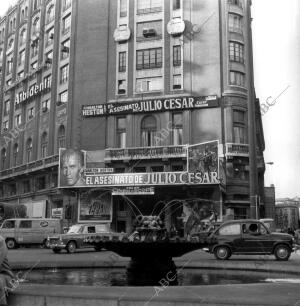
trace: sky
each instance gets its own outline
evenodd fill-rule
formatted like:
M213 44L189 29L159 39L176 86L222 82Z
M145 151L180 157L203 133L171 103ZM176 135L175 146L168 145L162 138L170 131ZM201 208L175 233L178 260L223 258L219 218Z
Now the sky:
M300 94L300 0L252 0L252 16L254 68L256 95L260 100L260 104L273 104L263 116L263 124L266 149L264 154L265 162L274 164L266 164L265 185L275 184L276 197L291 197L300 196L300 185L297 178L300 173L300 104L297 100ZM10 5L15 4L16 0L0 0L0 16L3 16Z

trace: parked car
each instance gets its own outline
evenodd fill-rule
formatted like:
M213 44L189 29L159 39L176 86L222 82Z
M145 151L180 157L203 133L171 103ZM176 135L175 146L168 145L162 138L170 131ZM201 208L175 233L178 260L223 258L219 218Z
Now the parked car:
M62 225L60 219L40 218L19 218L17 219L6 219L3 223L0 229L0 235L5 239L6 243L8 249L12 249L18 246L22 245L26 245L41 244L47 247L48 245L47 237L50 235L62 233Z
M94 245L88 242L86 238L90 238L94 235L98 237L104 236L106 237L111 235L116 236L124 235L125 234L115 233L110 229L109 224L78 224L71 226L67 233L47 238L49 242L50 247L54 253L59 253L65 249L69 253L75 253L76 249L89 248L94 247L97 251L101 250L101 244L96 244Z
M222 260L228 259L233 254L253 255L268 254L274 254L277 260L288 260L293 249L293 238L291 235L280 233L271 233L265 225L258 220L245 219L243 220L234 220L225 222L207 238L208 246L207 251L214 254L217 259Z

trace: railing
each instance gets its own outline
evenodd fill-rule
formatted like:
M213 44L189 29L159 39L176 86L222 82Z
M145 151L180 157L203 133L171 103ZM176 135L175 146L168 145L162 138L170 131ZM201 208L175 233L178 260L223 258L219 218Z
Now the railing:
M226 143L226 156L241 156L248 157L249 155L249 146L248 144L230 143Z
M11 176L20 174L20 172L31 172L36 170L36 168L41 168L48 167L53 165L57 165L59 160L59 155L54 155L49 157L31 162L27 164L25 164L12 168L4 170L0 172L0 178L4 178L8 176Z
M186 146L166 146L162 147L137 147L133 148L115 149L105 149L105 161L119 160L130 159L134 160L139 159L151 159L174 158L186 158L187 155Z

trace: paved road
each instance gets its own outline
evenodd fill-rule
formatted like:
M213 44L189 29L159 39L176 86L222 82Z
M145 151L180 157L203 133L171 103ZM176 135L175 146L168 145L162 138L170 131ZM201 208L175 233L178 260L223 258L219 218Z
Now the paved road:
M12 267L16 269L21 268L26 268L34 266L42 268L43 267L90 267L103 266L107 267L112 266L126 266L130 259L119 256L113 252L107 251L96 252L92 249L79 250L73 254L69 254L63 251L59 254L55 254L49 249L20 248L15 250L9 250L8 257ZM290 260L286 262L276 261L274 256L261 255L259 256L232 256L228 261L220 261L215 259L213 255L197 250L175 259L175 262L178 267L183 266L194 268L199 268L203 267L210 268L225 268L257 270L263 270L268 271L270 270L296 272L300 274L300 253L292 253Z

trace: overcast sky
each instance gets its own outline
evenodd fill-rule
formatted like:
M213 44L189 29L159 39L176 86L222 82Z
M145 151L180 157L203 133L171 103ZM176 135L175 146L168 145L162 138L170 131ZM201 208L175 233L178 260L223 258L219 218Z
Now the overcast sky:
M300 8L299 0L252 0L254 63L254 69L256 93L261 103L268 102L274 104L263 117L264 134L266 146L265 157L265 162L273 162L273 165L266 165L265 186L275 183L276 191L276 197L292 197L300 195L300 184L297 179L300 172L300 122L299 124L300 104L299 100L300 94L300 18L299 14ZM0 0L0 16L4 15L10 4L15 4L16 0Z

